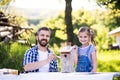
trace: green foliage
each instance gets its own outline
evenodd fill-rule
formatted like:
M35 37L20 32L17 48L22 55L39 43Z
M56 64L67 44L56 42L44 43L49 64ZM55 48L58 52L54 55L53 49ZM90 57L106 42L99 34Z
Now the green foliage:
M59 47L61 42L65 42L67 40L66 27L64 21L64 19L63 14L61 14L56 17L54 18L51 18L40 23L38 26L46 26L50 28L51 30L51 35L50 44L52 47L54 43L58 45Z
M103 25L102 25L97 24L90 27L95 30L96 33L94 34L96 34L95 39L97 43L96 48L97 46L97 50L102 50L105 49L103 50L108 49L108 43L109 45L108 41L109 43L109 38L108 33L108 31L109 33L108 28Z
M114 80L120 80L120 78L119 74L116 74L113 79Z
M120 9L120 4L119 6L120 0L97 0L95 1L99 4L98 5L104 6L111 9Z
M10 51L9 55L10 53L10 59L9 63L14 64L16 65L9 65L9 67L14 68L20 70L22 70L23 58L25 51L29 48L27 46L17 43L13 43L12 45L11 43ZM24 48L23 49L23 47L24 47Z
M114 61L103 62L105 61L98 61L99 65L98 63L98 71L101 72L118 72L120 69L118 66L120 65L120 62L119 64L120 59L119 62L117 59L117 61L113 60ZM104 64L104 65L103 66L103 64Z
M0 43L0 68L4 68L6 66L6 62L8 62L8 60L6 58L10 59L9 58L10 46L9 44L4 44Z
M105 14L100 16L103 16L99 18L101 19L98 21L102 21L102 24L106 26L107 28L108 26L110 30L120 26L120 20L119 22L120 16L120 10L114 10L116 9L112 10L108 10L101 13L101 14Z
M28 48L28 46L23 45L16 42L14 43L12 43L8 45L9 44L0 44L0 46L3 46L1 47L0 48L0 57L1 59L0 68L5 68L16 69L22 71L23 71L23 66L22 68L23 60L23 56L25 52Z
M87 10L86 10L83 9L79 10L75 12L73 12L73 26L80 28L78 27L82 26L90 26L95 22L95 18L92 12L91 12Z

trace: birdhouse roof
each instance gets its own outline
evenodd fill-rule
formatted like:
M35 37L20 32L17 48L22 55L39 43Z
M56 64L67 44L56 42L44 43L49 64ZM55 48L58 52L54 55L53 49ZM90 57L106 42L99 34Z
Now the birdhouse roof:
M65 46L67 47L63 47L58 51L61 52L72 52L70 51L74 48L70 46Z

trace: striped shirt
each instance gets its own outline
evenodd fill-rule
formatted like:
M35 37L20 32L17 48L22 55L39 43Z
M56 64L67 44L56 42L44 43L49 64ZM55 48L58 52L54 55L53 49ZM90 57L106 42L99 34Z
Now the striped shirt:
M24 66L28 63L34 62L38 62L39 61L39 57L38 48L39 47L35 46L26 51L25 55L24 53L24 57L23 66ZM49 64L49 72L57 72L58 71L57 62L56 60L52 60ZM34 69L36 70L26 71L29 72L39 72L39 69ZM48 54L51 52L48 48Z

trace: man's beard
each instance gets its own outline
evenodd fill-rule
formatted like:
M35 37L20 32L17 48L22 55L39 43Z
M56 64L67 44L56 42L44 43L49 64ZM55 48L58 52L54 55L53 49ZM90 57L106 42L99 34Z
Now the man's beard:
M45 39L43 39L39 40L38 38L38 42L42 47L46 47L48 43L49 42Z

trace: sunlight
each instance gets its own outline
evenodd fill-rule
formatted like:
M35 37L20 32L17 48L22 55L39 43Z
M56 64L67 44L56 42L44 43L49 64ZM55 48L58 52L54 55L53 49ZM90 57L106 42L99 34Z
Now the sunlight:
M65 9L65 0L17 0L10 5L12 5L16 7L23 8L40 8L55 9L61 10ZM72 6L73 10L77 10L81 8L90 9L94 9L99 8L95 2L94 0L72 0Z
M64 0L58 1L60 0L17 0L13 3L12 4L13 6L21 8L44 8L57 9L63 9L65 5L65 4Z

